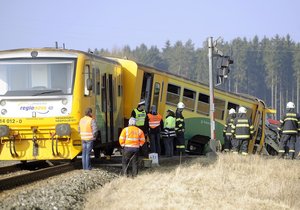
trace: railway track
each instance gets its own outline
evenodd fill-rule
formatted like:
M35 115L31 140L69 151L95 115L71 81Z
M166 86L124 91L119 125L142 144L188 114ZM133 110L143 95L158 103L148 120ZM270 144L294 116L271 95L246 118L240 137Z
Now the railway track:
M30 171L26 173L22 174L14 175L8 177L2 178L0 178L0 192L18 187L22 185L28 184L32 182L51 177L52 176L60 174L74 170L79 168L80 166L80 162L71 162L73 163L67 162L69 163L64 163L57 165L51 165L45 168L41 168L34 171ZM8 166L0 168L0 172L4 173L6 171L13 171L11 172L18 170L20 166L16 165L11 165L13 166Z
M48 167L53 165L54 164L49 161L29 161L31 162L18 163L10 165L0 167L0 178L1 180L1 176L4 175L11 173L12 173L23 170L30 170L30 171L34 170Z

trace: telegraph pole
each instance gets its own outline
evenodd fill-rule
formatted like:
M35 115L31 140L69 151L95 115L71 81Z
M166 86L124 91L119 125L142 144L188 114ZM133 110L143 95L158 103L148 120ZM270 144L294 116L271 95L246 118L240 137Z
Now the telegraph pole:
M214 49L213 44L213 39L214 38L210 37L208 39L208 47L209 53L208 51L209 67L209 82L210 98L209 96L210 102L210 141L209 145L213 152L216 152L216 143L215 132L215 128L214 109L215 111L214 104L214 88L213 69L213 53Z
M215 131L215 119L214 112L215 114L214 94L214 90L213 63L213 57L216 56L222 58L220 67L218 67L219 71L218 71L217 75L220 81L218 85L223 83L225 79L227 79L228 75L230 71L229 66L231 64L233 64L233 60L231 60L229 56L224 56L222 51L218 50L216 46L218 42L213 43L213 38L209 36L208 41L208 47L209 53L208 51L209 67L209 82L210 98L209 96L210 102L210 134L211 132L209 145L213 152L216 152L217 144L216 136Z

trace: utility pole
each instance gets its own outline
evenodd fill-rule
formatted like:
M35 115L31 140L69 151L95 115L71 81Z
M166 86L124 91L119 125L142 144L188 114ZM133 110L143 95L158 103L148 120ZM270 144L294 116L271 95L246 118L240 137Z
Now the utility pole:
M208 51L209 67L209 84L210 98L209 96L210 102L210 140L209 144L212 151L216 152L217 145L220 145L216 138L215 129L215 118L214 114L215 110L214 97L214 84L213 67L214 69L213 62L213 57L216 56L222 58L221 63L222 64L218 67L218 71L217 75L219 79L220 80L218 85L223 83L228 77L229 71L230 73L229 65L234 63L233 62L229 56L224 56L222 51L218 50L216 46L217 42L214 43L212 37L208 37L208 47L209 53Z
M216 146L215 129L214 108L214 88L213 69L213 53L214 49L213 44L213 39L214 38L210 37L208 39L208 47L209 53L208 51L209 67L209 85L210 95L209 100L210 98L210 140L209 145L213 152L216 152Z

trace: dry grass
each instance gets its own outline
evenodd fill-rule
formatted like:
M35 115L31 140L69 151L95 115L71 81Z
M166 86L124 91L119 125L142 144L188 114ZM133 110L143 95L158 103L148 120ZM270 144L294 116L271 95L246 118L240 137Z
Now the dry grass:
M187 164L179 166L174 166L173 170L169 167L159 167L146 173L141 174L135 179L121 177L106 185L102 188L88 196L89 201L84 208L89 209L171 209L254 209L299 209L300 203L300 161L268 159L258 156L249 156L245 157L237 155L225 155L221 154L217 160L212 160L208 158L198 158Z

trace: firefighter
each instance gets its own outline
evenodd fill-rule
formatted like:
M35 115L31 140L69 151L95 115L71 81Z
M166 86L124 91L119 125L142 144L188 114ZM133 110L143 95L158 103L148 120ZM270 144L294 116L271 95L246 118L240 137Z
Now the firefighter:
M238 111L238 113L232 125L232 129L231 131L233 135L232 136L235 140L231 143L233 143L232 148L233 153L239 153L239 152L243 155L247 155L248 153L248 148L249 140L251 140L254 132L254 127L253 127L251 119L248 119L246 114L247 112L246 108L241 106Z
M297 135L299 131L299 116L300 115L295 112L295 104L292 102L288 102L286 106L286 114L281 118L279 127L278 128L279 133L280 137L279 152L279 157L285 157L288 159L292 159L294 158L295 150L295 146Z
M93 147L93 143L96 138L98 130L97 127L95 119L92 118L92 110L91 108L87 108L85 112L85 116L80 120L78 129L81 137L82 143L82 160L83 170L91 170L91 168L90 153Z
M235 109L231 108L229 111L229 115L226 121L226 123L223 130L224 144L224 152L229 152L232 146L232 142L231 144L233 137L232 139L231 127L233 122L236 117L236 113Z
M135 126L136 124L136 119L132 117L131 116L128 123L128 127L125 127L122 131L120 135L119 140L120 145L123 149L122 158L122 172L124 176L128 176L128 168L131 162L132 168L132 177L136 177L138 173L138 156L139 148L143 146L145 142L145 138L144 133L142 130Z
M161 133L165 147L165 153L167 157L172 157L174 153L174 138L176 137L175 128L175 115L173 110L169 109L168 108L166 118L164 121L164 125L163 129Z
M145 109L145 101L143 100L141 100L138 104L137 108L136 108L132 111L131 116L132 117L136 119L136 127L140 128L144 133L145 137L146 140L147 138L148 133L147 131L148 129L145 124L146 117L147 115ZM148 148L148 142L146 142L141 149L140 154L144 156L146 158L148 158L149 149Z
M176 113L175 117L176 116L175 130L176 134L176 149L178 154L182 154L185 155L185 138L184 140L185 125L184 118L182 114L183 110L185 107L184 103L183 102L179 102L177 105Z
M157 114L156 106L152 104L150 113L148 113L145 122L145 127L147 127L150 141L150 149L151 153L156 153L159 155L161 154L160 135L160 133L163 127L163 122L162 117L158 112Z

